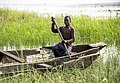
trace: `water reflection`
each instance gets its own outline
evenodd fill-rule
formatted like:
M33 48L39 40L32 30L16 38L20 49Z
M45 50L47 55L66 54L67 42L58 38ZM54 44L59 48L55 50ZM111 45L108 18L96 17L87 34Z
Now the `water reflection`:
M100 52L103 59L103 63L104 63L108 60L111 60L115 58L118 60L118 61L120 65L120 50L117 49L119 48L114 45L110 45L106 47L101 50Z

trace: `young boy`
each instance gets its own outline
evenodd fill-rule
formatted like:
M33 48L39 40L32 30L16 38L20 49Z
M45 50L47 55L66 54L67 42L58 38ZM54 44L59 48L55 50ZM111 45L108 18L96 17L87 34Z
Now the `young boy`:
M71 20L70 16L65 16L64 18L64 22L65 26L60 27L59 29L62 36L64 40L63 40L59 43L52 47L54 48L52 49L55 56L56 57L64 56L68 54L69 51L70 53L72 48L72 44L75 40L75 39L74 35L75 37L74 33L74 29L70 26ZM53 20L52 21L52 25L51 29L53 33L59 33L58 29L55 27L55 24ZM66 50L64 43L65 45L66 43L67 48ZM68 48L68 53L67 51Z

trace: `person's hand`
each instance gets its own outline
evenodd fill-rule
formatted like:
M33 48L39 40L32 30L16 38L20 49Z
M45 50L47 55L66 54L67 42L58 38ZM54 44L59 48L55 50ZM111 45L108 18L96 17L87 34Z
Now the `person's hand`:
M54 26L55 22L54 19L56 18L52 17L51 18L52 23Z
M63 40L62 43L67 43L68 41L67 40Z

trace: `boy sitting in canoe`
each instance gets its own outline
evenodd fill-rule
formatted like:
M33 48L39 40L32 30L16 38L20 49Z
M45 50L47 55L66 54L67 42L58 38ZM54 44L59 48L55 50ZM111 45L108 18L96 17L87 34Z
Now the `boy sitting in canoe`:
M72 43L76 40L75 39L74 35L75 37L74 33L74 29L70 26L71 20L70 16L65 16L64 19L64 24L66 25L58 28L55 26L56 24L53 17L52 18L52 25L51 29L53 33L59 33L62 37L63 38L62 41L54 46L53 47L52 49L55 56L56 57L64 56L68 55L71 51L72 47Z

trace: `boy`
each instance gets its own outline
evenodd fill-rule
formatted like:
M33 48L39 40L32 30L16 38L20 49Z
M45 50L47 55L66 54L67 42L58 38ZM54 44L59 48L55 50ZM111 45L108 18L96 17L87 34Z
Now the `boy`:
M72 48L72 44L75 40L74 29L70 26L71 20L70 16L65 16L64 19L64 24L66 25L59 28L61 34L64 40L63 40L59 43L52 47L54 48L52 49L55 56L56 57L64 56L68 54L69 51L70 52ZM53 17L52 19L52 25L51 29L53 33L59 33L57 28L55 28L55 24L53 20ZM67 47L67 50L64 45L65 43ZM67 51L68 48L68 52Z

